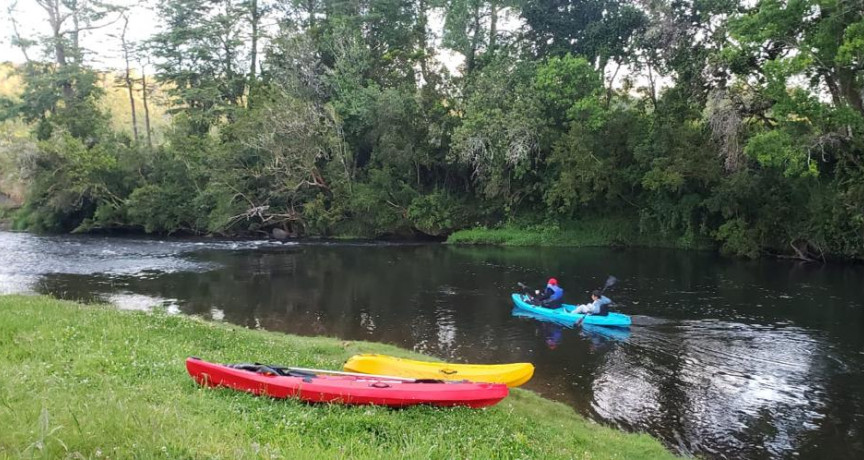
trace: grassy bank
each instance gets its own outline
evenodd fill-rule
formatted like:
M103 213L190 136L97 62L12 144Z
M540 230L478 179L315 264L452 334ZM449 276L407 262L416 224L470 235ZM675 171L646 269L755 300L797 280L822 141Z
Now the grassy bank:
M485 244L511 246L540 246L585 247L598 246L602 247L621 246L656 247L694 249L710 249L713 245L708 241L685 237L667 236L657 232L640 231L637 223L626 219L601 219L601 220L573 222L563 226L531 226L527 227L507 226L496 228L479 227L455 232L448 237L447 244Z
M77 458L167 458L539 458L666 458L671 456L657 441L646 435L626 434L588 422L564 405L545 400L527 391L515 391L499 405L487 410L420 408L397 410L375 407L348 407L273 400L222 389L201 389L185 374L184 359L191 354L219 362L255 361L336 369L355 352L377 352L408 356L412 354L388 345L301 337L246 329L160 313L122 312L106 306L88 306L42 297L0 296L0 427L0 457Z

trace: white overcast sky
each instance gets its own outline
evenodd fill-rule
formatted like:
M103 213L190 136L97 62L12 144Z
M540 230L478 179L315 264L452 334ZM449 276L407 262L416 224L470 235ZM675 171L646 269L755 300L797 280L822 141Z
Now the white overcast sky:
M47 13L33 0L0 0L0 55L0 62L24 63L26 59L20 49L12 46L13 29L8 8L14 4L14 15L19 25L19 31L24 38L31 38L50 35L50 27L47 20ZM85 57L90 65L102 69L122 69L124 65L120 48L119 35L122 29L122 21L118 21L103 28L86 32L81 38L82 46L89 51ZM156 13L151 9L140 5L140 0L118 0L114 4L131 6L129 27L127 31L127 40L142 42L157 32L159 23ZM439 57L452 72L463 60L461 56L439 48ZM430 18L430 26L435 37L440 37L440 32L443 25L443 14L434 11ZM515 30L519 22L511 14L506 13L498 20L505 25L499 27L499 31L511 24ZM33 47L27 50L32 60L43 56L41 48ZM100 23L110 23L116 16L112 17Z
M26 38L34 38L51 34L47 13L33 0L0 0L0 32L0 62L9 61L22 64L26 59L20 49L12 46L13 31L8 8L14 4L16 19L19 25L19 32ZM102 69L118 69L124 66L120 49L119 36L123 25L122 21L118 21L101 29L86 32L81 38L82 46L91 51L85 55L91 65ZM131 41L142 41L157 31L157 20L154 11L138 6L130 10L130 20L126 38ZM28 50L31 59L41 58L42 49L35 47ZM131 6L140 2L127 0L120 0L114 4ZM115 19L117 15L113 15L99 23L108 23Z
M13 29L8 9L14 5L14 15L19 25L19 32L26 38L33 39L51 34L46 13L34 0L0 0L0 62L24 63L25 59L20 49L12 46ZM88 50L85 57L88 63L96 68L104 70L119 70L124 68L119 37L123 25L123 21L116 21L102 28L85 32L80 39L83 47ZM144 41L159 30L159 19L152 9L142 6L142 0L115 0L114 4L130 7L130 20L127 32L127 40L134 42ZM458 73L458 68L465 59L461 55L440 47L440 37L443 27L443 10L432 10L429 21L433 42L436 46L439 60L453 73ZM502 11L499 20L499 31L505 32L517 30L522 20L508 8ZM28 49L31 59L40 59L44 57L43 50L38 47ZM625 68L618 75L617 86L624 74L629 73ZM611 76L614 68L605 69L607 78ZM109 23L115 19L115 15L100 23ZM52 60L54 56L48 56L48 60ZM140 67L140 62L132 67Z

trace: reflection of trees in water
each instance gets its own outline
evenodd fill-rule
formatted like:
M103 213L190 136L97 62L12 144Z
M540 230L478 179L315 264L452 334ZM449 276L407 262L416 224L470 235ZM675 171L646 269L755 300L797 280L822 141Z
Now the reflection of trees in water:
M495 333L510 319L506 297L491 297L484 293L488 286L500 282L495 272L481 271L466 277L464 263L442 247L429 246L381 247L295 247L288 251L214 251L197 254L196 258L220 264L225 268L204 272L183 272L142 278L117 276L112 283L102 284L96 276L84 283L75 275L51 277L45 292L65 291L65 285L83 287L72 298L98 299L98 291L110 292L119 289L160 298L177 298L183 313L210 317L214 308L223 312L225 321L246 326L306 335L325 335L395 343L437 355L465 360L465 356L493 356L501 337ZM476 325L467 331L459 327L467 324Z

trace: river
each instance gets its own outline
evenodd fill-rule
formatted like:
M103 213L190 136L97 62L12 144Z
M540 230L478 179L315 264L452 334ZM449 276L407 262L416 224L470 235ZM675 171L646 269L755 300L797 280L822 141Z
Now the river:
M775 260L745 261L723 258L710 253L648 249L447 247L442 245L327 242L268 242L33 235L0 231L0 293L30 292L83 301L109 301L124 309L163 308L172 313L197 315L213 320L276 331L390 343L453 362L489 363L527 361L536 364L535 377L524 387L574 407L581 414L608 425L653 434L678 453L713 458L864 458L864 266L807 264ZM550 275L560 280L569 301L581 303L612 274L620 281L608 291L618 311L634 317L630 331L588 327L576 330L513 315L509 296L518 282L541 286Z

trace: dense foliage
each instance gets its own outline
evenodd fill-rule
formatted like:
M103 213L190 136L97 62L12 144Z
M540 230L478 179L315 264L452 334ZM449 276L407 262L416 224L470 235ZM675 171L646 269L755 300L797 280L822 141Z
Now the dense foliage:
M71 3L58 13L78 18L69 31L46 8L55 36L46 38L51 62L34 60L19 69L26 86L19 100L0 104L4 115L29 121L39 147L17 161L30 190L18 224L36 230L132 229L149 232L242 235L277 231L280 235L445 236L461 228L502 226L564 231L582 223L614 220L632 228L626 232L659 237L679 246L714 244L724 252L752 257L775 253L809 259L864 258L864 0L582 1L393 0L270 2L263 0L153 0L163 26L138 52L155 64L157 80L171 96L173 124L155 145L111 128L96 102L102 96L77 42L77 29L100 17L125 11L99 3ZM441 63L445 52L464 59L455 73Z

